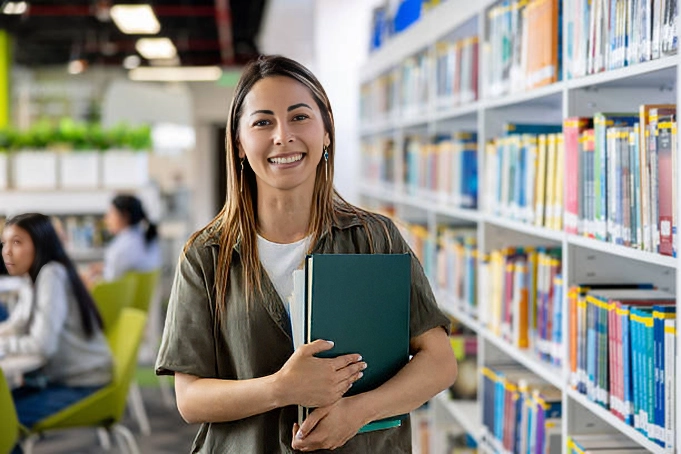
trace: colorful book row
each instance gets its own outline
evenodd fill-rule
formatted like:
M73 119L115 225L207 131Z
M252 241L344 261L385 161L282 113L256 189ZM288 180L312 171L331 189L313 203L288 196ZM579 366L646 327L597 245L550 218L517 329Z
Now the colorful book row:
M483 417L483 429L488 437L496 441L495 445L501 445L501 451L520 454L528 454L560 452L562 444L561 428L562 402L560 390L544 382L536 376L515 365L484 367L482 371L483 378L482 393Z
M409 194L418 195L423 191L437 194L440 202L453 206L465 208L476 208L478 200L477 167L477 134L473 132L457 132L450 136L440 136L430 143L419 136L410 136L405 138L404 153L404 183Z
M505 136L488 142L485 149L485 185L483 192L485 199L486 211L491 214L557 230L562 230L563 192L563 168L564 144L560 125L505 124L506 132Z
M536 352L540 359L557 366L561 365L563 356L561 346L563 341L562 326L562 306L563 284L561 273L561 248L506 248L493 251L487 256L483 257L480 272L479 320L495 334L520 349L530 349Z
M503 0L488 10L486 19L489 36L485 48L485 57L489 70L485 70L487 93L491 97L496 97L511 93L520 92L555 82L561 79L561 0Z
M574 117L566 119L564 125L566 165L565 231L575 233L651 252L656 252L666 255L675 255L677 220L674 214L677 206L675 186L676 176L676 106L672 104L641 105L638 113L597 113L594 118Z
M649 285L586 285L570 287L568 294L569 328L570 384L589 399L610 410L616 417L632 426L662 447L673 449L675 436L675 392L674 379L676 338L675 334L676 300L674 294L654 289Z
M565 0L564 13L567 26L566 50L569 63L567 70L570 79L607 70L615 69L659 58L663 56L676 53L678 48L678 35L676 29L677 14L677 0Z
M437 245L437 254L436 281L439 288L446 291L448 295L453 298L459 309L473 316L477 315L477 271L478 263L477 230L462 228L458 229L442 226L439 230Z

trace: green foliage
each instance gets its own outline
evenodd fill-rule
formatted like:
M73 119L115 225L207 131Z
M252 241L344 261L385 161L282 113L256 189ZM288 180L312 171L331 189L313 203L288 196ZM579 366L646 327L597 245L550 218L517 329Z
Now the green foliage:
M14 150L25 149L39 150L48 149L62 149L78 151L87 150L130 149L140 151L150 151L153 145L151 137L151 128L146 125L132 128L123 122L109 129L105 129L98 123L88 123L76 122L69 118L63 118L56 126L46 120L37 121L29 130L21 131L9 128L0 131L0 153Z

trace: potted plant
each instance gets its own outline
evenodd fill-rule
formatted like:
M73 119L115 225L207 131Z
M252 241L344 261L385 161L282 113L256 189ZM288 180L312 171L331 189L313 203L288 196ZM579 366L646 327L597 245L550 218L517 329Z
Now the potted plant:
M92 142L89 128L95 128L95 125L88 126L82 123L76 123L69 119L61 119L57 131L58 148L65 151L59 154L59 167L60 187L66 189L89 189L99 187L100 159L99 153Z
M17 152L12 155L12 169L14 188L19 189L39 189L44 190L57 188L57 153L46 148L55 141L55 128L47 121L39 121L27 131L19 132L16 141Z
M130 127L124 124L119 124L109 130L109 140L112 148L103 154L103 183L105 187L114 189L133 188L146 185L149 181L148 172L148 152L152 148L151 133L149 126Z

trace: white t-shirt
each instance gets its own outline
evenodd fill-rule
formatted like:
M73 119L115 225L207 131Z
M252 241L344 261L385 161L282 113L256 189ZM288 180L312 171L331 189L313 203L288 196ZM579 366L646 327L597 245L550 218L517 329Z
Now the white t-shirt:
M289 297L293 292L293 271L301 267L309 246L311 240L310 236L296 242L288 244L273 243L258 235L257 240L259 258L268 275L287 310L290 314L289 301Z

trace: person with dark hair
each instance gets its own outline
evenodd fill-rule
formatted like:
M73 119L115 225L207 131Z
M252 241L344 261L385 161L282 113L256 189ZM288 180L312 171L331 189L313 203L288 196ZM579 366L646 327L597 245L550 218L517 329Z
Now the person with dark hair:
M450 322L438 309L423 269L394 224L388 218L359 209L345 201L332 187L336 154L333 115L328 97L316 77L301 64L281 56L264 56L246 66L235 89L228 117L226 143L228 192L225 206L209 225L194 234L187 243L178 264L156 367L157 374L174 374L178 408L185 421L202 424L191 452L256 454L335 449L341 453L366 454L411 453L411 429L408 415L399 427L358 434L367 422L409 413L452 384L457 376L456 360L447 336ZM318 358L315 354L332 348L332 340L318 340L294 350L287 304L293 288L292 272L301 267L307 253L409 253L411 257L410 362L393 377L375 390L349 397L342 397L368 366L356 351L331 359ZM299 427L297 405L316 408Z
M91 267L86 279L90 285L100 278L106 281L116 280L129 271L150 271L160 267L161 259L156 225L149 220L140 199L132 195L120 194L114 197L104 218L106 228L114 237L105 250L104 263Z
M18 318L16 323L0 335L0 352L7 355L31 355L40 357L44 363L39 369L25 377L25 385L12 391L20 423L28 427L40 420L91 394L112 380L112 356L102 330L102 321L95 304L66 253L49 218L43 214L30 213L15 216L7 221L2 232L2 260L9 274L13 276L28 276L33 286L33 296L20 303L29 307L13 309L27 312L28 316Z

